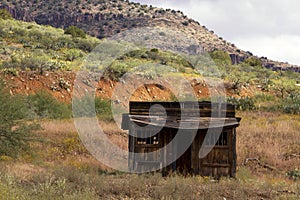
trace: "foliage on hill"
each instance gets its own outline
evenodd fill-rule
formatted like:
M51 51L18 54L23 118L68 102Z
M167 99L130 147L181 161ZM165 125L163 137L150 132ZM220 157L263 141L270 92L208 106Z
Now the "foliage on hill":
M153 79L168 73L178 73L195 74L194 67L192 64L181 56L174 53L170 52L161 51L157 49L145 49L141 50L138 50L127 53L114 61L106 70L104 74L104 77L114 80L117 80L125 74L125 73L135 71L133 72L139 74L150 79Z
M260 61L253 57L238 65L232 65L229 54L223 51L215 51L210 53L210 57L213 59L214 63L206 56L198 56L196 62L192 56L188 58L171 52L162 51L158 49L142 49L126 53L118 58L108 67L104 73L105 78L113 80L117 80L128 72L133 71L150 79L170 73L176 73L200 76L215 76L214 69L217 69L221 78L229 83L234 95L239 96L242 90L252 87L256 87L258 92L266 93L276 97L274 104L278 105L276 110L280 109L285 112L294 113L299 113L299 88L300 78L298 74L290 71L273 71L262 66ZM41 74L48 70L69 70L78 69L82 63L83 59L96 45L100 44L101 40L88 36L85 38L65 34L66 30L58 29L47 26L43 26L33 23L29 23L13 20L6 20L0 19L0 54L1 58L0 65L2 72L16 76L18 75L18 70L30 70L39 72ZM255 100L245 99L251 103L251 107L259 107L261 103L261 99ZM242 99L230 99L242 107L246 102ZM193 64L201 62L203 68L199 71Z
M187 17L183 12L170 9L164 9L129 1L117 0L112 1L104 0L91 0L87 1L79 0L73 1L67 0L59 1L55 0L50 2L46 1L33 1L12 0L0 2L0 7L6 7L14 14L14 18L26 21L34 21L41 24L51 25L55 27L67 27L71 25L75 25L89 34L101 38L105 38L122 32L130 29L161 25L166 21L169 22L165 24L169 28L182 31L191 36L191 33L200 40L204 48L208 50L215 49L215 48L220 49L222 45L231 52L235 52L237 48L232 44L217 36L213 31L209 31L205 26L201 26L200 23ZM196 31L189 31L192 29Z
M242 63L238 65L231 65L228 53L221 51L215 51L210 54L216 65L217 65L223 79L231 83L231 87L236 95L240 95L241 89L250 89L250 87L256 87L257 93L256 97L250 97L240 98L230 97L228 101L237 105L237 108L241 110L250 110L258 108L262 109L264 108L259 106L266 104L265 102L271 101L272 105L267 105L268 109L275 110L280 110L287 113L300 114L300 86L299 88L300 78L299 73L288 71L273 71L262 66L262 63L257 59L253 57L246 60ZM269 95L275 97L271 100L265 98ZM260 97L264 96L264 98Z
M29 23L13 20L0 20L0 54L1 58L0 63L1 68L19 69L26 70L26 69L43 72L43 71L48 70L67 69L78 68L76 61L80 61L82 57L92 50L100 41L97 39L89 36L85 38L83 37L74 37L64 34L64 30L54 28L47 26L41 26L34 23Z
M79 0L74 1L68 0L59 1L57 0L52 1L20 0L5 0L0 2L0 8L4 8L8 9L15 19L27 21L34 21L40 24L50 25L56 27L68 27L72 25L77 27L83 30L90 35L100 38L105 38L116 35L125 31L137 29L142 29L146 27L162 27L182 33L188 37L194 38L206 51L210 52L217 49L228 52L232 55L233 62L238 64L249 58L249 64L255 65L259 62L266 66L276 69L287 69L300 72L300 68L290 64L281 62L273 61L264 57L260 57L254 56L251 52L238 49L234 44L227 41L213 32L209 30L198 22L186 16L183 12L170 9L159 8L149 5L145 5L127 0L116 0L112 1L104 0L91 0L87 1ZM80 33L78 34L84 36L84 34Z
M5 9L0 9L0 19L4 19L5 20L9 19L13 19L12 15Z
M68 34L73 36L71 37L75 37L86 38L86 36L85 32L81 29L75 26L70 26L66 28L64 32L64 34Z

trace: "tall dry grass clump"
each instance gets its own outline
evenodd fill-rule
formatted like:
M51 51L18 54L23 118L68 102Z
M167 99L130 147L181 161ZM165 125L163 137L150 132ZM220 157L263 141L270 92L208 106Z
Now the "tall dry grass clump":
M238 164L242 165L247 158L256 158L263 163L274 167L280 171L292 170L293 167L300 166L300 115L287 115L279 113L263 112L244 112L239 114L242 118L241 124L237 131L237 146Z

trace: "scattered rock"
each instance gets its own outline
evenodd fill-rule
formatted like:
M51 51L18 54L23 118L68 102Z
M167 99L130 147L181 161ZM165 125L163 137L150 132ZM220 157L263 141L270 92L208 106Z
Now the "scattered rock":
M121 104L121 100L118 99L113 101L115 102L113 103L117 104Z
M70 83L62 78L60 78L59 81L59 85L61 88L66 90L70 88L71 87Z

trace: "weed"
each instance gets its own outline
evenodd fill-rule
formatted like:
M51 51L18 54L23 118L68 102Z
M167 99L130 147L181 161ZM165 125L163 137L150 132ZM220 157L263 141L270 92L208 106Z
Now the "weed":
M256 109L255 105L255 101L254 99L249 97L241 98L230 97L226 100L230 103L234 104L236 107L236 109L244 111L248 110L252 110Z
M286 176L290 178L291 179L296 180L300 179L300 171L297 169L289 171L286 173Z

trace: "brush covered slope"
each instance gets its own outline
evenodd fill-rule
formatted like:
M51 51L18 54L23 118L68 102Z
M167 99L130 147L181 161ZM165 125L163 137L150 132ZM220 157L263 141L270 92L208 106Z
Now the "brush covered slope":
M275 72L262 66L262 63L255 59L248 59L237 65L232 65L230 55L226 52L219 50L211 52L209 56L213 59L214 63L208 62L205 57L200 57L205 65L204 71L198 72L190 62L180 55L173 52L156 49L144 49L129 52L118 58L108 66L102 77L92 78L82 83L83 85L92 81L96 84L96 95L106 99L111 98L114 87L121 77L128 72L136 70L136 67L143 65L145 66L160 65L162 71L155 74L150 67L141 71L140 76L150 79L158 78L162 73L173 73L174 76L183 75L189 80L198 98L201 99L209 98L209 91L212 86L205 82L204 77L211 76L210 69L216 67L220 73L219 78L223 80L227 96L236 98L239 97L248 97L257 98L256 106L263 107L273 106L266 103L272 97L274 105L281 105L286 99L284 105L287 105L287 109L294 106L295 112L299 112L297 108L299 97L299 86L300 81L297 73L290 71ZM12 19L0 19L0 61L1 73L4 77L4 83L9 89L11 94L24 94L28 95L36 92L42 90L48 91L58 99L66 102L70 102L75 78L75 72L79 70L84 64L85 59L97 45L104 43L106 39L100 39L86 35L83 37L77 37L67 34L65 30L43 25L39 25L33 22L24 22ZM132 100L147 101L169 100L173 98L170 92L154 84L150 84L139 88L136 93L131 96ZM167 66L171 66L176 71L168 72ZM124 90L122 96L128 96L128 91Z
M85 1L81 0L71 1L66 0L60 1L56 0L52 1L43 1L31 0L27 1L19 0L5 0L0 3L0 8L5 8L17 19L27 21L34 21L40 24L51 25L55 27L64 28L73 25L77 26L81 28L91 35L100 38L109 37L124 31L137 28L150 27L163 27L181 32L188 36L196 39L204 50L210 52L216 50L221 50L229 53L233 64L238 64L253 56L256 58L251 52L239 49L233 44L220 37L195 20L189 18L182 12L169 9L164 9L123 0L115 0L111 1L105 0L95 0ZM260 57L263 66L276 70L288 69L300 72L300 67L286 63L269 60L265 57Z

